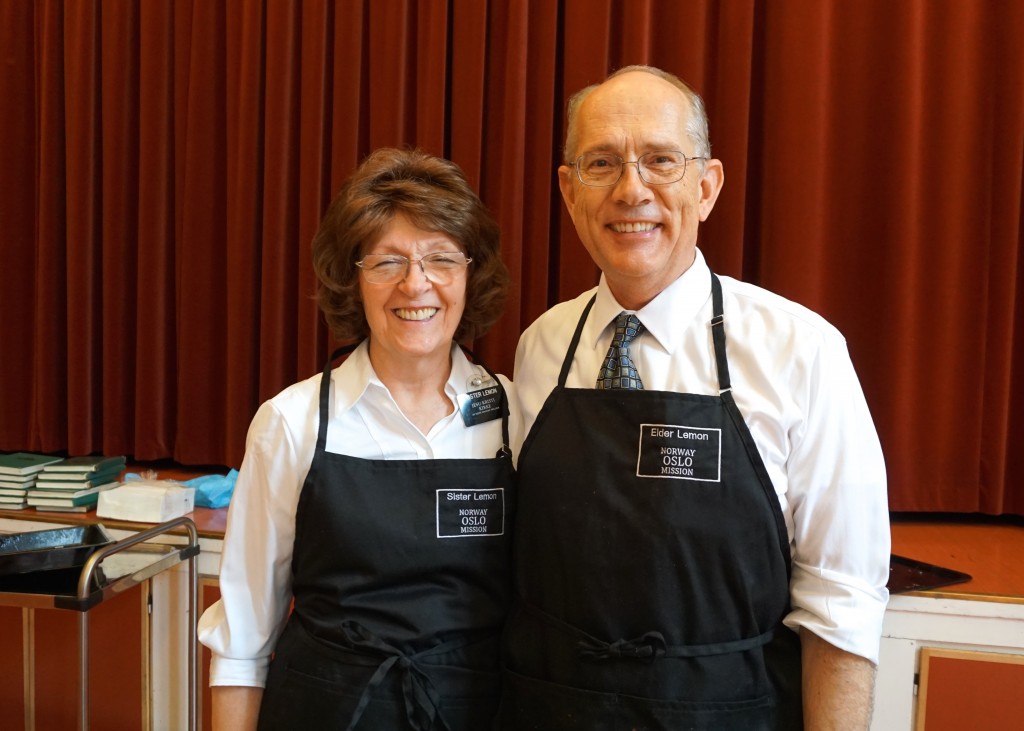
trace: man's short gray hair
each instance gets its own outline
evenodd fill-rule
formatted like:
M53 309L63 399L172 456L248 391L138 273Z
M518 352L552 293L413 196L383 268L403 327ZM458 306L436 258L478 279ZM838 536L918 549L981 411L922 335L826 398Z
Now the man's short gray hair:
M694 146L694 155L698 157L710 158L711 153L707 113L702 97L675 75L655 67L643 65L631 65L619 69L608 75L605 81L626 73L639 71L651 74L667 81L684 93L690 103L690 111L687 123L687 134ZM577 141L576 117L579 107L586 98L602 84L593 84L575 93L569 100L567 108L567 133L563 153L567 165L575 160Z

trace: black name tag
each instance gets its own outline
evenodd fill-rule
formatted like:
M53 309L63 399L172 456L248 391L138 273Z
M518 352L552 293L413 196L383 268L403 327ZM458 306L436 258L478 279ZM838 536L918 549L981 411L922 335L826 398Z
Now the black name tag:
M637 476L644 477L680 479L710 482L721 482L721 430L677 425L642 424L637 465Z
M499 536L504 534L504 487L486 490L471 489L437 490L437 538L453 538L483 536Z
M459 394L457 398L460 412L466 426L472 426L499 418L501 414L501 388L497 386L491 386L463 394Z

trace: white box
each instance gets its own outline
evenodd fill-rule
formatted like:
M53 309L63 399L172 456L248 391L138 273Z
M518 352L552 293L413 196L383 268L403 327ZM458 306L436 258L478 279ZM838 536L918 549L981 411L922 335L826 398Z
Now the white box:
M100 493L97 509L97 517L152 523L161 523L186 514L193 511L195 489L165 480L142 480L132 481Z

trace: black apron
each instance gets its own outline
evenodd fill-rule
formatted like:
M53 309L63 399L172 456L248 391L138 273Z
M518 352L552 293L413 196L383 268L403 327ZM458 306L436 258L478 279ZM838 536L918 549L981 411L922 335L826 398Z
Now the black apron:
M491 726L499 700L499 635L511 598L510 538L514 505L514 476L508 444L507 400L498 378L490 374L500 390L503 446L492 459L373 460L326 452L331 362L355 346L338 350L326 364L321 378L319 431L314 456L298 502L292 567L294 607L271 662L260 711L259 729L328 729L481 731Z
M554 387L528 436L518 461L519 504L515 538L516 587L520 600L509 618L503 642L504 682L500 727L508 731L638 731L695 729L749 731L802 728L799 637L781 624L789 609L790 546L782 512L770 479L730 391L720 281L712 274L713 315L712 333L721 392L719 396L653 391L570 389L564 385L593 299L583 312Z

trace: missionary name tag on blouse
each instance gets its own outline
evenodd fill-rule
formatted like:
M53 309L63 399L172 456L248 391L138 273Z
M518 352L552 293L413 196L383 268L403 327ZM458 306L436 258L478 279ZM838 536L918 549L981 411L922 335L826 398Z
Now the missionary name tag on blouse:
M501 389L497 386L492 386L462 394L457 395L459 409L464 422L467 427L487 422L501 417Z
M637 472L638 477L679 479L712 482L721 482L721 430L716 428L706 428L677 425L641 424Z
M504 488L482 490L476 489L459 489L437 490L437 538L454 538L480 536L499 536L504 534Z

